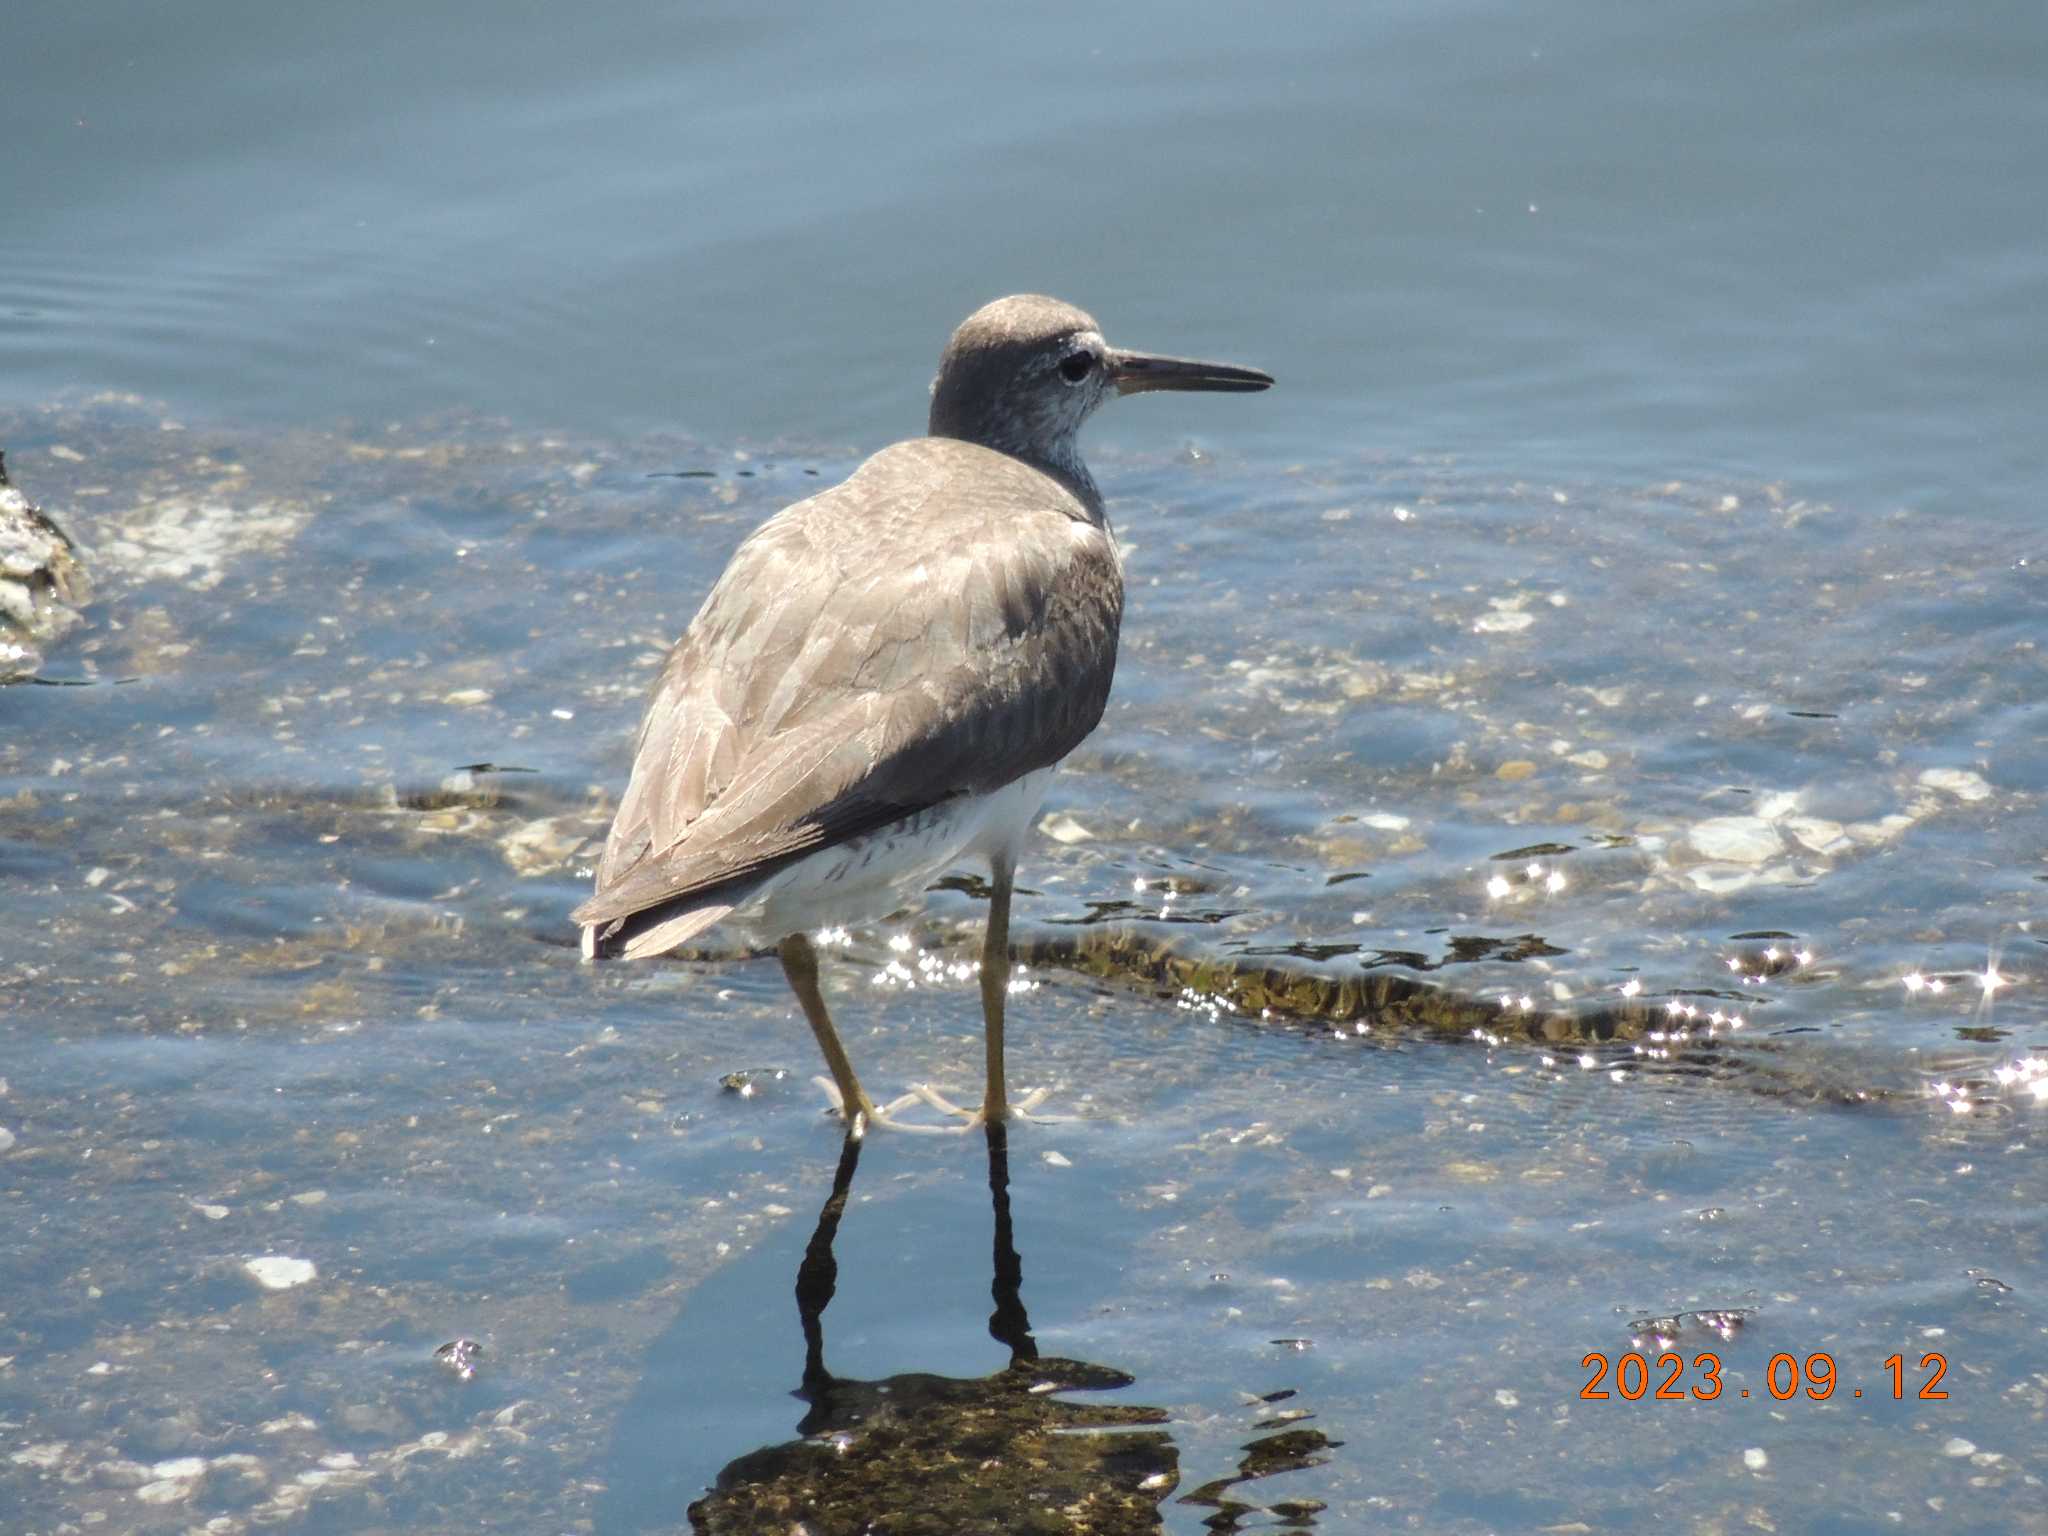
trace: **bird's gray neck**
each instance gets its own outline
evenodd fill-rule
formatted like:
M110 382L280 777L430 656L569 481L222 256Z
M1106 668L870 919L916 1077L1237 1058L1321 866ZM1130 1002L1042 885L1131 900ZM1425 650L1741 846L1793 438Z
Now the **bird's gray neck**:
M1101 494L1081 456L1073 431L1045 430L1047 424L1010 414L968 420L947 409L944 400L935 397L930 418L929 435L967 441L1006 454L1048 474L1065 486L1082 504L1094 524L1107 527Z
M1106 527L1106 517L1101 495L1073 440L1069 439L1063 444L1064 452L1056 455L1034 453L1021 448L987 444L1040 469L1062 483L1081 502L1093 524Z

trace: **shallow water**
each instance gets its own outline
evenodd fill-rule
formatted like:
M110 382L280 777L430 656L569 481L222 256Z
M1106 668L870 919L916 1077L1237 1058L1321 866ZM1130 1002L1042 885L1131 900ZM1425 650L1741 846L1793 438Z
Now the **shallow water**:
M1967 34L1903 8L1788 17L1681 6L1637 19L1440 6L1185 27L1135 13L1014 32L977 76L966 25L931 12L887 35L613 9L563 43L544 16L209 8L118 13L122 47L57 11L21 23L37 59L0 106L35 149L0 166L0 442L16 481L84 546L96 597L32 686L0 691L0 1504L8 1530L681 1530L780 1529L804 1480L893 1529L1771 1530L2041 1530L2048 864L2043 862L2042 258L2026 218L2043 106L2023 68L2039 17L1980 11ZM743 532L919 420L923 369L972 303L1026 285L1090 303L1115 338L1272 367L1268 398L1120 405L1091 438L1132 587L1112 710L1055 783L1018 898L1012 1082L1052 1084L1063 1123L1015 1130L997 1170L980 1138L872 1138L822 1230L841 1151L776 966L732 954L588 969L570 932L654 666ZM978 887L968 878L829 952L827 984L860 1070L877 1088L976 1081ZM1581 1396L1629 1348L1680 1354L1676 1399Z
M1322 1500L1339 1530L1375 1514L1458 1530L1570 1521L1625 1529L1661 1503L1707 1512L1923 1509L1931 1496L1993 1529L2020 1517L2039 1418L2039 912L2029 606L2038 568L1974 527L1844 557L1839 513L1759 488L1524 486L1456 465L1340 461L1285 474L1189 456L1103 463L1130 556L1134 617L1113 713L1056 784L1016 920L1035 986L1017 1000L1013 1070L1079 1119L1018 1132L1011 1149L1021 1296L1041 1352L1130 1374L1129 1403L1162 1411L1182 1495L1236 1473L1272 1392L1293 1390L1331 1446L1226 1495L1256 1507ZM67 652L76 687L9 691L7 884L24 929L10 959L6 1172L19 1207L5 1411L29 1460L14 1479L38 1529L82 1508L134 1523L149 1513L431 1526L482 1500L513 1522L669 1529L728 1461L795 1436L803 1354L790 1289L836 1150L776 968L748 959L585 969L563 925L601 834L660 638L679 621L657 548L715 566L742 530L836 460L748 463L674 443L568 441L445 428L416 436L166 432L130 406L35 417L71 454L44 494L74 505L95 479L130 488L97 524L102 620ZM986 1376L1008 1357L985 1333L991 1212L976 1144L884 1137L852 1185L825 1359L838 1377ZM850 940L830 968L843 1025L872 1082L973 1081L972 890L938 892L925 919ZM1624 1351L1642 1320L1726 1307L1749 1318L1732 1341L1686 1329L1758 1404L1582 1402L1586 1353ZM1762 1405L1776 1354L1828 1354L1861 1403ZM1905 1408L1878 1396L1886 1357L1915 1349L1951 1359L1948 1400ZM1295 618L1253 592L1230 546L1323 552L1268 572ZM267 1296L244 1266L263 1255L311 1260L316 1280ZM473 1381L453 1382L432 1353L460 1336L485 1347ZM1165 1501L1167 1529L1194 1529L1210 1507Z

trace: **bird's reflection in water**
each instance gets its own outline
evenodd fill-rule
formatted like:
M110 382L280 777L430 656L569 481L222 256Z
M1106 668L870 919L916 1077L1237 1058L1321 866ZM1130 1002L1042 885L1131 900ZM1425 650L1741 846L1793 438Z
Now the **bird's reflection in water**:
M1109 1367L1039 1356L1021 1297L1022 1268L1011 1229L1005 1127L986 1126L995 1225L992 1336L1011 1351L1010 1366L989 1376L963 1379L911 1372L871 1381L834 1376L826 1365L823 1320L838 1279L833 1246L863 1144L846 1141L832 1189L799 1270L796 1292L807 1347L803 1383L796 1394L810 1405L797 1428L802 1438L743 1455L723 1468L712 1490L687 1511L693 1530L712 1533L890 1533L894 1536L967 1536L971 1533L1151 1532L1163 1528L1159 1507L1179 1482L1177 1449L1163 1429L1165 1410L1141 1405L1066 1401L1055 1392L1125 1388L1133 1378Z

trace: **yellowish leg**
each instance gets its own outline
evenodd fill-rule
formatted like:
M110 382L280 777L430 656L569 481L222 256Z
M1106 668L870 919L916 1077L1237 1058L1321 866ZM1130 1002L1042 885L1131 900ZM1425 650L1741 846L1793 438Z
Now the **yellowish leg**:
M871 1127L936 1134L942 1128L905 1123L894 1118L896 1112L924 1097L912 1092L878 1109L866 1095L833 1025L820 989L817 956L806 935L794 934L781 941L779 952L786 978L797 997L830 1072L832 1080L816 1079L837 1101L835 1106L846 1122L848 1136L858 1139Z
M781 941L779 953L785 975L802 1008L836 1086L850 1134L859 1134L861 1118L873 1122L877 1117L876 1110L862 1088L830 1018L820 988L816 953L806 935L794 933Z
M985 1025L986 1081L983 1105L978 1112L969 1113L927 1086L918 1085L912 1093L943 1113L960 1118L964 1123L951 1129L965 1131L984 1124L998 1125L1010 1120L1052 1120L1030 1114L1050 1094L1050 1087L1035 1089L1014 1105L1008 1101L1005 1078L1005 1011L1011 968L1009 940L1009 924L1014 878L1014 861L1005 858L992 861L992 890L979 977Z
M1001 857L989 871L995 878L989 898L989 927L981 939L981 1018L989 1060L989 1081L981 1099L981 1119L1000 1124L1010 1116L1010 1095L1004 1084L1004 1006L1010 997L1010 889L1016 885L1016 860Z
M985 1028L986 1082L982 1118L991 1123L1001 1123L1008 1115L1005 1075L1005 1010L1010 974L1009 923L1015 863L1006 858L996 861L992 869L993 887L987 918L980 981Z

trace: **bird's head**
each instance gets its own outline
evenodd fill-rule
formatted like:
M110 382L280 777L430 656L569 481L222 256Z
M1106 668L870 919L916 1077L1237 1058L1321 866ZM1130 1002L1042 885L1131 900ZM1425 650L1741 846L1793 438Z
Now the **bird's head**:
M1040 295L1015 295L982 306L956 329L944 350L932 389L929 434L975 442L1090 484L1079 454L1076 435L1091 413L1110 396L1151 390L1258 391L1273 384L1270 376L1254 369L1127 351L1109 346L1092 316L1073 306Z

